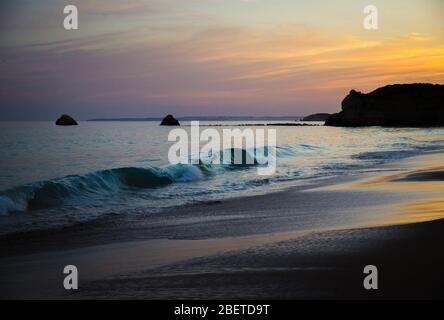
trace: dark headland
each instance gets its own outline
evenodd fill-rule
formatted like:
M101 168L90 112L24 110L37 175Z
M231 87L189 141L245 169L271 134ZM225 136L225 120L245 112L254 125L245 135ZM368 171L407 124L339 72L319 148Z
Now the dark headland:
M302 119L302 121L326 121L326 119L331 115L328 113L315 113L317 114L312 114L307 116Z
M395 84L379 88L372 92L367 94L352 90L345 98L342 102L342 111L332 115L327 119L325 124L329 126L357 127L364 126L380 126L413 127L444 126L444 85L438 84Z

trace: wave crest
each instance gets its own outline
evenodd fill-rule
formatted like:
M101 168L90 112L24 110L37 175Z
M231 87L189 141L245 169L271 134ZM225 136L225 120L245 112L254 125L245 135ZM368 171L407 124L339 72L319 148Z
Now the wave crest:
M199 168L189 165L175 165L164 168L142 168L132 167L112 169L99 171L82 175L72 175L62 178L39 182L10 189L5 191L0 194L0 213L5 214L10 212L36 209L49 208L61 205L72 199L81 199L85 200L100 196L106 195L127 188L154 188L167 185L176 182L182 182L199 180L203 177L203 173Z

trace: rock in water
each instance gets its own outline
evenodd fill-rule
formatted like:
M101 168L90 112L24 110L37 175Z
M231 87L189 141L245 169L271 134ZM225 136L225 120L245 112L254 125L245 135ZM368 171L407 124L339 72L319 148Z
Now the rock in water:
M307 116L302 119L302 121L326 121L326 119L331 115L327 113L317 113L315 114L314 114Z
M169 114L163 119L160 125L163 126L180 126L180 124L178 120L173 117L173 116Z
M56 120L56 125L65 126L69 126L78 125L78 123L70 116L65 114Z
M398 84L394 85L388 85L366 94L352 90L349 94L342 102L342 111L332 115L327 119L325 124L329 126L357 127L362 126L388 126L407 127L444 126L444 85L435 84Z

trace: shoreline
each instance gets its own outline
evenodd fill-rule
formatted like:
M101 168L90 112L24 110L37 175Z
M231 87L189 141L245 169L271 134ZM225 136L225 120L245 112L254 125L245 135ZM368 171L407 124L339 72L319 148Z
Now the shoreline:
M332 255L328 261L318 256L321 267L309 266L321 274L332 268L331 264L340 261L346 266L350 257L350 267L355 258L351 253L347 255L348 245L342 242L346 234L352 234L358 245L354 250L369 251L369 243L396 239L395 235L401 234L409 244L417 229L435 230L443 224L444 208L441 201L428 208L426 217L419 217L418 213L433 202L437 193L443 195L444 186L440 180L439 159L443 154L432 153L404 160L390 171L352 181L322 186L308 190L287 190L261 196L232 199L214 203L192 205L174 210L166 215L168 220L183 217L191 211L195 214L200 210L203 217L223 217L215 221L208 220L201 222L204 227L196 228L192 223L172 230L182 230L175 238L163 238L162 233L146 235L162 226L140 225L132 229L124 226L105 227L100 234L80 233L72 237L68 234L23 239L35 243L30 246L25 243L12 243L14 239L2 243L1 272L0 281L3 285L1 296L23 298L139 297L152 299L163 298L202 298L194 290L184 290L183 295L169 296L164 289L173 284L165 280L164 287L147 289L143 296L135 286L139 279L157 282L161 279L177 279L179 275L184 282L191 278L206 279L206 273L215 273L224 278L230 278L233 273L258 268L254 251L266 256L262 269L273 278L290 268L304 289L291 297L315 297L309 281L302 280L297 270L306 270L302 267L284 264L281 271L268 268L271 258L264 253L272 247L278 253L282 251L281 245L290 244L294 251L282 255L304 260L327 251ZM374 218L379 219L390 210L389 219L354 225L342 225L340 219L329 228L305 229L285 214L299 208L306 210L307 214L328 209L330 218L347 211L358 212L375 210ZM86 289L77 295L67 294L60 286L62 265L73 264L80 268ZM236 263L230 266L230 272L222 272L218 269L192 272L196 263L205 269L209 259L218 265L221 260L236 261L245 255L251 258L236 270ZM326 236L331 240L326 242L320 241L320 247L310 251L303 247ZM231 231L219 234L205 234L205 226L211 231L228 227ZM394 219L406 212L406 204L415 213L407 219ZM249 286L237 292L233 297L248 298ZM401 185L406 183L418 194L416 199L409 197L410 191ZM425 174L424 181L417 181L419 176L409 177L419 171ZM393 181L393 176L403 177L409 181ZM182 273L164 271L180 267ZM206 298L211 298L211 290L216 288L209 286ZM430 180L431 172L437 172L438 178ZM247 233L245 223L250 227L255 232ZM254 211L255 217L248 217L248 211ZM222 298L230 298L229 292L225 292ZM432 218L437 221L417 223ZM432 244L428 238L422 245ZM262 221L256 223L251 222L259 217ZM372 255L363 253L360 259ZM349 197L355 200L343 203ZM440 235L435 234L435 239L442 239ZM268 283L269 279L265 277L262 282ZM159 274L153 281L152 274ZM371 248L384 252L383 248ZM350 256L341 260L342 255ZM125 283L122 290L120 282Z

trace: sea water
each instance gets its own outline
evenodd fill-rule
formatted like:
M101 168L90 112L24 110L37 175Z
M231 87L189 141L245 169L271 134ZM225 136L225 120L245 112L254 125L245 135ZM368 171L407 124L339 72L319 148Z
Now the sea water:
M384 163L442 149L444 145L444 128L339 128L320 126L276 126L264 127L277 129L277 143L276 150L277 166L275 174L268 176L259 176L255 166L197 165L176 164L172 166L168 161L168 151L173 143L168 141L168 134L172 128L159 126L158 122L80 122L78 126L66 127L55 126L53 122L0 122L0 234L57 228L103 219L149 219L161 214L164 210L182 205L272 192L295 186L307 185L323 179L333 179L377 169ZM243 121L239 122L201 122L202 128L211 127L221 131L225 128L255 128L254 124L263 124L267 121ZM256 150L245 150L254 157ZM182 128L189 129L189 123L183 123Z

